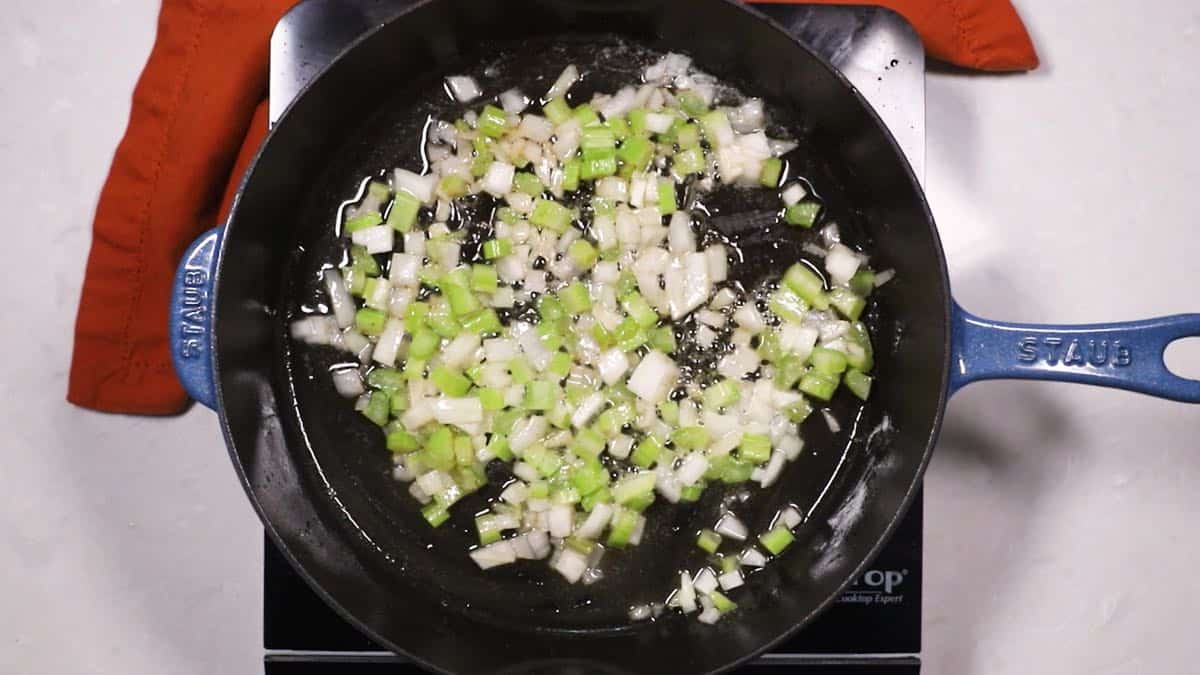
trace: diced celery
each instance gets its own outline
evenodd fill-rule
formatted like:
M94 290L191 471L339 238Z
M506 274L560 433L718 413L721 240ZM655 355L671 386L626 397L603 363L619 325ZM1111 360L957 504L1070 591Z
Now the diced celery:
M844 377L844 384L855 396L864 401L868 400L872 383L872 378L858 370L852 369L847 371Z
M651 331L649 337L649 345L654 349L668 354L673 353L676 349L676 344L674 330L670 325L665 325L657 328Z
M768 307L771 311L782 319L795 323L800 323L804 321L805 315L809 310L809 304L785 285L773 291L768 298Z
M807 371L806 361L795 354L789 354L774 362L775 370L774 382L777 387L784 390L793 388Z
M685 150L693 148L698 148L700 145L700 128L695 124L688 123L679 126L676 132L676 142L681 149Z
M697 546L702 549L711 554L715 554L719 547L722 541L722 536L709 529L704 529L700 531L697 540Z
M563 176L562 187L565 192L572 192L578 190L581 170L581 161L577 158L573 157L563 164Z
M569 119L571 115L571 109L562 97L550 100L543 107L543 112L546 118L556 125L561 124Z
M738 455L740 459L755 464L761 464L765 463L770 459L771 451L771 444L769 436L765 434L744 434L738 446Z
M703 150L698 147L692 147L684 150L676 154L673 159L672 166L673 171L680 177L702 173L706 166L706 162Z
M598 258L598 254L595 248L589 241L582 239L577 239L571 243L568 249L568 255L577 267L584 270L589 270L594 266Z
M570 372L573 362L571 357L567 352L559 351L555 353L546 369L546 371L560 378L565 378Z
M850 289L857 295L865 298L873 293L875 286L875 273L871 269L865 268L860 268L850 280L849 285Z
M514 177L514 187L516 191L524 193L531 196L538 196L544 191L544 187L539 178L534 174L527 172L517 172Z
M638 443L632 452L630 459L636 465L643 468L651 468L658 460L660 455L663 450L663 446L657 439L652 436L646 436Z
M376 336L382 332L387 321L387 314L379 310L370 308L363 308L358 310L355 316L355 325L357 329L365 335Z
M430 378L438 389L445 395L453 397L460 397L465 396L470 389L471 383L468 378L444 366L439 366L430 373Z
M510 240L506 239L495 239L484 242L483 247L483 254L486 259L492 260L504 257L512 253L512 244Z
M584 180L595 180L599 178L615 175L617 171L617 159L615 154L588 158L584 158L581 163L580 174L580 178Z
M486 105L478 117L477 129L482 135L493 138L498 138L504 135L507 123L507 117L504 111L492 105Z
M387 222L394 229L403 233L409 232L415 224L421 207L421 203L418 198L405 191L398 191L395 196L388 214Z
M501 410L505 407L504 394L501 390L495 388L485 387L478 388L477 394L482 407L486 411L497 411Z
M678 423L679 415L679 404L674 401L668 400L658 404L657 410L660 418L669 425L674 425Z
M784 274L783 283L814 308L824 310L829 308L829 300L824 290L823 280L807 266L801 263L795 263Z
M637 512L620 508L613 518L606 543L609 547L622 548L628 545L630 538L638 523L640 517Z
M801 380L799 386L800 391L808 395L823 401L829 401L834 394L838 385L838 379L820 373L815 371L810 371Z
M767 188L775 188L779 186L782 177L783 165L782 160L775 158L769 158L764 161L760 177L760 181L761 185Z
M613 498L616 503L623 505L643 499L648 496L653 499L656 476L652 471L626 475L612 487Z
M570 209L552 200L542 198L538 198L535 202L533 211L529 219L532 224L540 228L547 229L560 234L566 231L570 224L574 214Z
M422 508L421 512L423 516L432 527L437 527L444 523L449 517L449 513L447 507L436 502L432 502Z
M696 118L703 116L708 112L708 108L703 98L698 94L691 90L685 90L678 93L677 98L681 109L691 117Z
M609 473L600 462L594 458L590 461L586 461L569 472L569 481L581 496L586 496L609 484Z
M589 103L583 103L575 108L572 112L572 116L579 120L580 124L585 128L585 132L592 126L601 124L600 118L594 108Z
M703 400L704 404L707 408L718 409L727 407L739 401L741 392L737 382L729 379L724 379L704 390L703 395Z
M382 427L386 425L389 419L390 413L390 402L388 394L382 391L376 391L371 393L366 407L363 411L363 415L377 425Z
M542 380L534 380L527 385L523 404L526 409L540 411L544 411L552 409L561 394L560 388L554 383Z
M368 276L378 276L381 272L380 266L374 256L370 254L364 246L354 245L351 249L352 266L361 270Z
M709 595L714 607L722 614L730 612L737 608L737 604L719 591L714 590Z
M784 213L784 221L790 225L806 228L811 228L816 221L821 208L818 203L809 201L802 201L787 207Z
M367 378L367 383L370 387L386 391L390 394L398 390L407 389L407 384L400 372L392 368L374 368Z
M670 437L671 441L675 448L683 450L693 450L706 448L711 440L711 435L707 428L699 426L693 426L691 427L681 427L673 430Z
M779 524L767 533L760 535L759 540L766 549L774 555L778 555L784 551L794 540L794 535L785 525Z
M468 183L460 176L451 174L443 176L438 185L438 194L452 200L465 196L468 192L469 188Z
M846 288L838 288L832 289L828 295L830 303L838 312L851 321L857 321L860 317L862 312L865 308L866 302L863 298Z
M503 461L509 462L513 460L514 456L510 447L506 436L495 433L493 433L488 443L487 448L494 456Z
M845 371L847 367L847 360L844 354L840 351L830 349L822 347L814 348L810 357L810 361L815 371L826 376L835 377Z
M439 426L430 436L422 453L422 459L430 468L448 472L456 465L454 451L454 435L450 428L445 426Z
M376 212L361 213L345 221L344 232L348 234L379 225L383 222L382 216Z
M654 143L642 136L631 136L624 141L617 152L617 156L624 164L634 167L637 171L644 170L653 157L655 148Z
M569 314L576 315L580 315L591 310L592 304L590 296L587 288L581 281L574 281L567 286L558 293L563 306Z
M675 213L677 209L675 183L670 178L659 179L658 188L659 208L662 215L669 215Z
M395 429L386 436L386 445L389 451L398 454L405 454L413 452L420 449L420 442L418 438L412 434L402 429Z

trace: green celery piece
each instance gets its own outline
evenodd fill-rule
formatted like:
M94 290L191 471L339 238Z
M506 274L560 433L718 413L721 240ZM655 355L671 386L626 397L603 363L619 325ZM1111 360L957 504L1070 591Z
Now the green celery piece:
M632 452L630 458L633 463L641 468L650 469L658 460L660 455L664 449L662 443L652 436L646 436L638 443Z
M394 229L403 233L410 232L417 220L421 203L415 196L405 191L398 191L394 198L388 214L387 223Z
M456 397L460 397L465 396L470 389L471 383L468 378L444 366L437 366L430 375L430 378L441 392L447 396Z
M677 449L686 450L694 450L706 448L711 440L711 433L704 427L695 426L693 427L681 427L672 431L671 436L671 442Z
M492 105L487 105L479 115L477 126L477 130L483 135L492 138L498 138L504 135L507 123L507 116L504 111Z
M572 315L580 315L592 309L592 302L587 288L581 281L574 281L558 293L562 304L566 311Z
M455 466L456 462L454 451L454 435L450 428L445 426L439 426L429 437L422 453L423 461L431 468L447 472Z
M420 450L420 440L412 434L402 429L396 429L389 433L386 438L386 445L389 451L398 454L405 454Z
M712 530L708 529L701 530L697 539L697 546L702 549L711 554L715 554L721 543L722 537Z
M783 161L777 158L768 158L763 164L760 179L760 183L763 187L770 188L777 188L780 184L783 172Z
M875 275L874 271L868 268L860 268L850 280L849 285L850 289L857 295L865 298L871 295L875 289Z
M866 305L866 300L849 289L839 287L831 290L828 295L830 303L841 315L851 321L857 321L860 317Z
M659 180L658 192L659 202L659 207L661 214L665 216L675 213L677 209L675 183L671 179L665 178Z
M352 266L360 270L368 276L377 276L381 274L381 268L374 256L370 254L364 246L352 245L351 252Z
M820 310L828 309L830 305L828 297L824 290L824 283L820 276L803 263L794 263L786 272L783 279L784 285L813 307Z
M624 141L617 152L617 158L625 164L633 167L639 171L645 169L653 158L655 147L653 142L643 136L631 136Z
M552 200L541 198L537 198L535 202L533 211L529 218L530 222L537 227L550 230L561 234L567 230L573 218L573 212L568 208Z
M794 540L794 536L790 530L784 525L777 525L776 527L759 537L760 542L772 555L778 555L784 551Z
M669 354L675 352L676 348L676 342L673 328L669 325L664 325L653 330L650 334L649 341L649 345L656 350Z
M387 320L387 314L379 310L370 308L362 308L357 311L355 318L355 324L357 329L364 334L370 336L376 336L382 333Z
M864 401L868 400L872 384L872 378L858 370L852 369L846 372L843 380L845 385L855 396Z
M589 241L582 239L577 239L570 244L567 252L573 263L579 268L585 270L591 269L595 264L598 258L598 253L593 245Z
M569 106L563 98L559 97L551 100L543 106L543 113L553 124L557 125L561 124L569 119L571 115L571 110Z
M359 214L346 220L344 227L345 233L351 233L379 225L384 221L382 217L378 212L371 212Z
M845 355L840 351L835 350L822 347L815 347L810 356L810 361L817 373L831 377L836 377L845 371L847 367L847 360Z
M573 157L563 164L563 176L562 187L565 192L574 192L578 190L581 170L581 161L577 158Z
M698 147L693 147L684 150L676 154L673 158L672 169L678 176L683 177L690 175L703 173L706 166L706 162L703 150Z
M808 201L802 201L786 208L784 214L784 219L787 224L804 228L810 228L815 224L821 208L819 203Z
M390 414L390 402L388 394L382 391L376 391L371 393L366 407L363 411L363 415L377 425L382 427L387 424Z
M764 464L770 459L771 451L770 437L765 434L744 434L738 446L738 455L740 459L753 464Z
M483 251L484 257L488 260L492 260L504 257L512 253L512 244L510 240L506 239L495 239L486 241L483 246Z
M544 187L538 177L532 173L526 172L517 172L514 177L514 188L519 192L535 197L543 193Z
M799 386L800 391L821 401L829 401L833 396L839 383L839 379L814 371L810 371L801 380Z
M489 293L494 293L499 287L499 281L495 267L490 265L478 264L474 264L472 268L470 284L470 288L475 291Z

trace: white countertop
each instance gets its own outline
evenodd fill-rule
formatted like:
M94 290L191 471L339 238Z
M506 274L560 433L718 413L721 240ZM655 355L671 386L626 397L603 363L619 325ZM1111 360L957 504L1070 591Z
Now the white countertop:
M0 673L261 673L261 529L232 472L212 413L198 408L171 420L108 416L73 408L64 401L73 322L97 195L127 118L130 93L153 40L157 0L116 0L70 4L9 0L0 18L5 57L0 60L0 194L10 206L6 278L0 297L7 326L0 334L0 609ZM923 673L1060 674L1176 673L1194 669L1193 617L1200 592L1194 561L1200 553L1200 460L1196 440L1200 409L1116 391L1053 384L985 382L955 397L927 482ZM1025 0L1018 3L1041 51L1043 68L1022 77L932 73L928 83L928 191L945 243L958 299L970 310L999 319L1071 322L1129 319L1199 310L1193 271L1200 242L1195 202L1200 184L1200 70L1197 66L1200 13L1189 0L1165 0L1132 12L1129 3ZM1184 371L1200 376L1200 344L1178 354Z

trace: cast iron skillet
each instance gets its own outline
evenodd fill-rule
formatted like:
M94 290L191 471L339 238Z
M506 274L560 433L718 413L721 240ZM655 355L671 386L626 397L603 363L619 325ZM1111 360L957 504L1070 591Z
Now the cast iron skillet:
M317 77L280 120L244 181L228 225L197 240L183 258L173 301L172 342L178 372L195 399L218 410L234 463L267 529L295 567L335 609L382 644L437 670L460 672L714 672L745 661L809 622L872 559L905 511L932 450L948 395L970 381L997 377L1055 379L1119 387L1190 402L1200 402L1200 383L1173 377L1162 364L1162 351L1173 340L1200 332L1200 315L1101 326L1039 327L982 321L961 311L950 297L943 251L923 194L898 147L868 105L836 71L773 23L731 0L641 0L635 3L567 0L426 0L361 38ZM315 281L320 265L339 262L342 249L331 232L337 205L368 174L419 161L415 138L426 115L454 116L447 99L431 95L443 75L493 66L486 88L494 94L512 82L540 92L568 59L590 73L580 92L629 79L648 49L687 51L701 67L765 99L803 145L791 159L817 186L850 242L872 250L876 267L898 271L871 306L878 376L870 404L857 408L844 396L833 403L845 430L832 436L818 415L803 428L810 449L774 488L737 507L753 527L762 527L781 504L792 501L809 514L792 549L736 593L739 614L712 627L670 614L653 623L627 625L627 602L663 599L678 568L699 566L693 531L712 523L726 494L712 493L695 506L655 505L644 545L606 559L607 578L595 587L570 586L540 565L520 565L484 574L463 554L470 537L469 506L436 532L425 525L402 485L391 480L380 433L335 395L325 370L339 356L290 344L285 325L297 308L319 302ZM728 194L713 199L720 229L741 232L747 282L778 273L797 258L803 238L757 217L772 206Z

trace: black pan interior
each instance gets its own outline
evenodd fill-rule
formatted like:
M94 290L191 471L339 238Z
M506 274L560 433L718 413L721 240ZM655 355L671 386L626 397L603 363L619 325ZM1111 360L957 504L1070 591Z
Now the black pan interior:
M759 650L817 610L868 557L900 511L916 480L941 411L945 359L946 297L944 266L932 223L904 162L858 98L811 55L761 20L723 0L640 3L635 11L610 12L594 2L428 2L373 34L333 66L283 119L252 172L233 216L221 262L217 331L220 386L231 445L259 509L289 555L335 605L386 644L448 670L480 671L537 658L589 659L632 670L711 670ZM803 141L791 158L800 173L813 181L850 240L876 254L878 268L896 267L900 281L883 289L873 310L879 377L872 403L860 410L845 396L833 404L846 429L834 438L817 415L804 426L809 450L774 488L737 508L752 526L763 527L783 502L814 510L787 559L757 575L738 596L742 614L714 629L673 617L629 628L624 617L629 603L662 600L677 569L701 564L693 532L713 522L725 495L713 492L695 506L656 505L650 515L656 524L641 547L606 558L607 578L592 587L569 586L537 563L481 574L463 551L472 539L470 504L436 532L425 525L403 485L392 480L380 433L333 392L325 369L342 357L327 351L298 348L285 340L287 320L298 307L319 302L315 281L319 268L341 258L332 228L337 206L365 176L396 166L419 166L419 130L429 115L450 120L462 110L439 93L441 75L471 71L492 94L514 84L531 93L544 90L568 60L589 73L578 91L611 90L632 78L654 49L687 51L704 68L773 104L773 117ZM792 231L757 228L737 215L773 208L726 192L707 201L724 230L740 229L748 283L779 271L798 257L801 239Z

